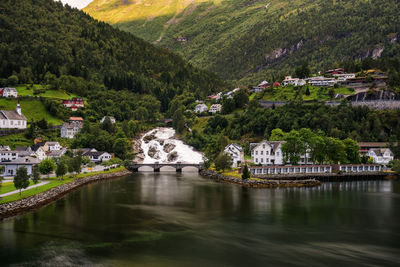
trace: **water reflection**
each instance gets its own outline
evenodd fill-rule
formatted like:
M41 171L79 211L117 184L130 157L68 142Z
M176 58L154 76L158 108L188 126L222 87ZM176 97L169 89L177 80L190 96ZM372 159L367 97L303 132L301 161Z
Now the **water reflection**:
M331 265L344 264L397 265L400 242L399 225L400 187L398 182L380 181L329 183L315 188L263 189L249 189L204 179L194 173L142 173L115 180L89 185L40 210L0 223L0 254L4 264L49 265L154 265L158 266L243 265Z

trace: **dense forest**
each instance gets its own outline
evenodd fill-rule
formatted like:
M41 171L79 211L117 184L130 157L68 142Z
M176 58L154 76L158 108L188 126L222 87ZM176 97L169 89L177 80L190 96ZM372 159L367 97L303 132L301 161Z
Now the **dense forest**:
M291 1L275 0L268 1L230 0L217 1L209 0L197 0L193 1L173 0L152 1L148 0L126 2L122 3L118 0L103 1L95 0L84 10L96 18L113 24L117 27L135 34L160 46L167 47L180 53L193 64L219 74L225 79L237 81L242 85L253 84L278 74L290 74L304 61L308 61L314 72L326 69L335 62L343 60L399 56L400 46L400 11L399 0L377 0L373 1L355 0L328 1L322 0L295 0Z
M202 70L193 67L187 63L179 56L161 48L157 48L150 44L128 33L116 29L105 23L99 22L83 12L52 0L2 0L0 4L0 30L1 34L0 53L0 78L4 79L16 74L20 83L42 83L52 75L63 79L63 84L66 90L78 93L83 96L88 96L104 84L107 89L118 90L125 89L133 93L146 94L154 94L153 89L158 87L160 100L164 97L172 97L185 91L192 92L203 96L222 86L221 80L214 75ZM78 92L76 87L81 87Z

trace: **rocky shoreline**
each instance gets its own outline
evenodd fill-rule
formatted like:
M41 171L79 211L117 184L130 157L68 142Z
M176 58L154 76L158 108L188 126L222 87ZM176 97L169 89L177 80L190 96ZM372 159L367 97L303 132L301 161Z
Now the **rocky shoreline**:
M75 179L74 181L53 188L47 191L22 199L13 202L1 204L0 207L0 220L10 217L18 215L37 209L46 205L52 202L61 198L67 194L77 189L82 186L95 182L100 181L111 179L127 175L132 172L125 170L119 172L100 174L93 176Z
M295 180L266 180L268 179L262 180L245 180L238 178L225 176L221 174L215 172L211 170L201 170L200 175L214 180L220 182L225 182L239 185L254 188L269 188L292 187L313 187L318 186L322 184L321 182L315 179Z

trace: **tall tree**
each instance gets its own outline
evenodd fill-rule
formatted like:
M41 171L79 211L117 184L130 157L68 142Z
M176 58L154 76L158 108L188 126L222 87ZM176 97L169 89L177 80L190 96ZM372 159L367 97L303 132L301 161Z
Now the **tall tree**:
M20 167L19 169L18 167L16 174L14 178L14 184L15 188L19 190L21 196L21 190L27 188L29 185L29 174L28 176L26 167Z
M55 164L53 160L49 158L45 159L39 164L39 170L41 174L48 175L48 178L50 174L55 168Z
M226 153L220 153L216 158L214 161L215 167L217 171L223 170L221 171L223 171L227 169L230 169L232 165L232 159L230 155Z
M59 179L63 179L63 177L67 172L67 168L65 164L63 162L59 162L57 165L56 172L56 176L58 177L62 177Z

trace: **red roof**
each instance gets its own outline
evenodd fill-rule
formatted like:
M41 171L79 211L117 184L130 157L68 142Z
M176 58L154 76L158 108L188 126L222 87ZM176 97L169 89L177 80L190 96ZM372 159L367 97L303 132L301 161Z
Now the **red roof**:
M83 121L83 118L81 117L70 117L69 120L72 121Z

